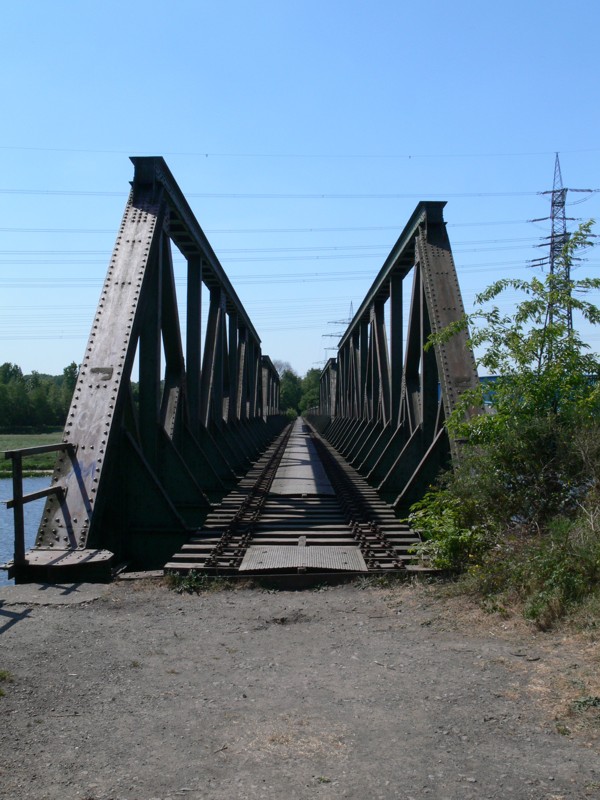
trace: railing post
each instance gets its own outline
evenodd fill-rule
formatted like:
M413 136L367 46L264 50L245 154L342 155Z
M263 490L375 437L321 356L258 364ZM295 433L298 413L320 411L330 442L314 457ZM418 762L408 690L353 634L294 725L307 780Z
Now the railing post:
M77 449L73 444L63 442L55 444L16 450L6 451L4 455L5 459L11 459L12 469L13 498L7 501L7 509L13 509L14 529L14 557L13 562L15 566L26 566L25 545L24 505L29 502L53 495L64 498L67 489L60 485L54 485L25 495L23 491L23 469L22 458L28 456L57 451L64 451L71 457Z
M23 486L22 481L23 477L22 462L22 458L20 453L12 453L12 460L13 498L14 505L13 509L14 519L14 562L15 566L21 566L25 564L25 540L24 523L23 500Z

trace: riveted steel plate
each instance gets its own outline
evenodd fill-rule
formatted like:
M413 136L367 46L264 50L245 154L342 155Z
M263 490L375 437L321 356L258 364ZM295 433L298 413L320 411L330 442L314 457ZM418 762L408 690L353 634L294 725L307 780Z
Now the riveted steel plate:
M295 546L261 546L255 545L249 547L240 566L238 571L259 571L301 568L331 571L366 572L368 568L358 547L316 546L301 547Z

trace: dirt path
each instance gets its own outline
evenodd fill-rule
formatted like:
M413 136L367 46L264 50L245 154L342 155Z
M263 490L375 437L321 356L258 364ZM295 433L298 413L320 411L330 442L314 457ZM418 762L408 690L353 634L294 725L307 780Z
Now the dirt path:
M143 800L181 798L209 800L348 798L449 798L595 798L600 796L600 753L594 733L600 733L600 709L572 702L600 694L598 645L556 634L532 634L522 622L486 616L457 599L441 601L426 589L407 585L392 589L341 587L306 592L226 591L198 596L178 595L160 586L127 582L105 587L81 587L70 593L18 587L0 589L0 669L10 671L13 681L0 683L6 695L0 699L0 795L15 800Z

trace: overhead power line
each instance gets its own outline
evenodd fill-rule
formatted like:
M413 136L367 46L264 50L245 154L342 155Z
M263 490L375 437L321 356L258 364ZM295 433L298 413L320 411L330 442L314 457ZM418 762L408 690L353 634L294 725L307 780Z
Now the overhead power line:
M392 199L441 200L449 198L519 197L532 196L540 194L536 191L510 191L506 192L488 192L436 193L422 192L418 194L412 193L329 193L325 192L303 193L242 193L186 192L186 198L229 199L251 199L256 200L265 199L284 200L282 199L305 200L357 199L364 200L375 199L379 200ZM77 196L92 197L125 197L126 193L122 191L115 192L111 191L85 190L29 189L0 188L0 194L15 195Z
M140 152L134 148L126 149L102 149L51 147L12 145L2 145L0 150L34 152L53 152L119 155L156 156L158 150L163 157L178 156L205 158L236 158L251 159L255 158L276 159L330 159L335 160L371 159L382 160L389 159L410 160L414 159L461 158L500 158L546 156L554 151L537 151L466 153L339 153L304 153L244 152L190 151L165 151L158 147L153 151ZM599 152L600 148L586 148L562 151L566 153L590 153Z
M319 233L342 232L393 231L400 231L399 225L387 225L385 226L364 226L330 227L276 228L224 228L204 229L206 234L251 234L280 233ZM94 234L114 234L116 229L66 228L9 227L0 227L0 232L11 233ZM546 217L538 220L503 220L468 222L449 222L447 227L485 227L492 226L526 224L530 222L537 222L550 219Z

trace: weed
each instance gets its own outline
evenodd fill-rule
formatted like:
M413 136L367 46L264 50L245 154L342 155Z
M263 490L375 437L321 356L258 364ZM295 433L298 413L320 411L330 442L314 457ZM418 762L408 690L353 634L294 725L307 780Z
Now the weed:
M483 532L476 525L468 525L463 522L464 508L460 499L453 497L449 491L443 488L428 491L423 498L412 506L408 521L410 527L422 536L423 541L413 549L423 563L440 569L451 570L460 569L466 566L484 550Z
M392 587L400 583L405 581L405 574L392 573L390 574L358 576L355 581L355 585L358 589L363 590L373 588L387 588Z
M600 592L597 588L593 593L582 599L581 603L577 606L569 610L568 617L568 622L578 631L587 633L595 640L600 632Z
M234 583L225 577L202 574L192 570L185 575L181 575L173 573L167 574L167 585L173 590L181 594L187 593L191 594L196 593L196 594L223 590L233 588Z
M581 712L586 710L590 708L600 708L600 696L585 696L573 701L572 706L574 711Z
M575 517L560 516L550 520L546 532L533 535L516 530L495 542L468 571L465 584L472 592L481 595L487 611L501 611L515 602L522 606L524 616L542 630L547 630L564 617L570 617L580 628L591 631L597 630L600 607L600 539L586 508L582 507L581 513ZM598 498L589 498L587 507L598 505Z
M510 613L503 603L496 597L486 597L481 604L482 609L485 613L492 614L496 614L506 619L510 617Z

